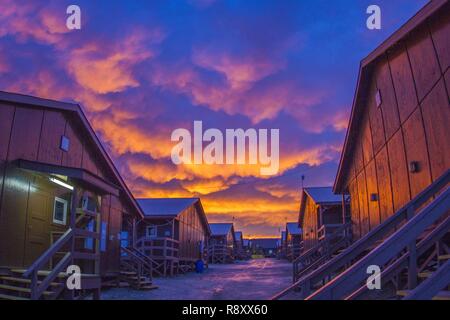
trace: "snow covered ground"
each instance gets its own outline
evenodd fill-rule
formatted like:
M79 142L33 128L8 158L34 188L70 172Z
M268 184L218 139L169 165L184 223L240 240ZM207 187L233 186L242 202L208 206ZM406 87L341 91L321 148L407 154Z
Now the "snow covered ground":
M132 290L128 288L117 288L106 290L102 292L102 299L134 299L145 300L149 299L164 300L177 299L224 300L267 299L276 293L290 285L292 280L292 264L284 260L268 259L255 259L253 260L237 262L233 264L219 265L209 265L209 269L205 270L203 274L189 273L170 278L155 278L153 283L160 288L149 291L142 291Z

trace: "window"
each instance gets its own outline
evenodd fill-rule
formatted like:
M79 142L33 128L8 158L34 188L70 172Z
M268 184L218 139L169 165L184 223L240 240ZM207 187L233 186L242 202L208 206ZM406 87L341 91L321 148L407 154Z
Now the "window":
M53 218L53 222L57 224L66 225L67 214L67 210L68 204L67 200L56 197L55 198L54 205Z
M146 232L146 236L149 238L156 238L157 236L157 226L147 226Z

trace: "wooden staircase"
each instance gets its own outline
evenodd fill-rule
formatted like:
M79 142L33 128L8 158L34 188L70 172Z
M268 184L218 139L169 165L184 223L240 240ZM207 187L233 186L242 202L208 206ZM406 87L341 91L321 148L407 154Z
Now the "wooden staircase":
M450 274L445 256L449 255L450 205L450 169L406 205L363 237L321 265L302 274L296 282L273 297L274 300L286 297L293 299L363 299L367 298L380 299L402 298L427 299L447 296L440 291L448 287ZM368 265L378 265L381 269L382 290L368 290L366 283L368 277L367 270Z
M401 290L397 291L397 296L402 297L407 300L420 299L445 300L450 300L450 254L438 255L438 264L431 267L428 271L419 273L418 276L422 279L420 284L413 290ZM450 239L447 237L447 244ZM448 252L448 247L446 247L446 252Z
M0 276L0 300L32 300L32 282L30 279L24 278L25 269L9 269L6 273L5 269ZM41 294L40 299L45 300L52 300L62 298L73 299L74 297L65 290L65 286L68 275L68 273L60 272ZM37 281L36 283L38 286L42 284L53 271L47 271L41 270L37 272ZM82 283L88 283L94 281L99 284L100 280L98 276L94 274L81 274ZM78 298L83 297L80 294Z
M159 288L153 284L151 279L147 276L141 276L137 273L139 272L131 271L121 271L120 274L120 282L119 286L121 287L128 286L134 289L139 290L151 290Z
M23 279L23 273L25 270L12 269L9 275L0 275L0 300L31 300L31 279ZM60 295L64 288L64 280L61 276L60 278L50 283L47 290L43 291L42 295L44 300L49 300L56 299ZM47 275L41 272L38 276L38 284L42 283L43 277Z
M153 263L151 260L136 249L132 247L121 247L121 269L119 279L119 286L121 287L128 286L134 289L139 290L152 290L158 288L157 286L153 285L153 281L152 277L153 273Z
M338 228L331 234L321 240L318 244L304 252L293 261L293 282L298 281L303 276L326 262L338 254L349 245L351 240L350 235L350 224L344 224Z
M71 201L74 205L70 219L70 227L63 233L58 235L56 240L52 239L52 244L27 270L13 269L7 273L3 272L0 278L0 293L3 299L21 299L44 300L61 298L68 299L75 299L83 297L88 293L93 293L94 299L100 299L101 279L99 272L100 246L100 213L74 207L77 202L76 197ZM66 288L66 280L69 275L65 273L68 266L73 265L88 265L91 264L94 273L80 275L81 285L81 290L70 290ZM92 238L92 249L87 249L76 244L78 240L84 240ZM87 228L91 221L92 229Z

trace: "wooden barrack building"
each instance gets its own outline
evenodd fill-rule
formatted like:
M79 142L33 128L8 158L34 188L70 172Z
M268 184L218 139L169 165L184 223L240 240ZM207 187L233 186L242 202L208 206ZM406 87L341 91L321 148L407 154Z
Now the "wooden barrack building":
M119 276L120 268L120 233L123 219L134 219L142 217L140 209L98 139L79 105L16 94L0 92L0 283L0 297L7 299L12 298L52 299L60 297L73 298L75 291L67 291L64 284L68 265L78 265L81 269L83 291L94 291L94 297L98 298L102 279Z
M244 244L243 233L240 231L236 231L235 234L236 243L235 244L235 251L236 259L238 260L242 260L247 258L246 253L244 248Z
M235 258L235 245L236 241L234 227L233 223L210 223L211 235L208 246L208 251L209 261L212 263L230 263L234 262Z
M300 254L302 250L302 230L299 226L298 222L287 222L286 225L286 241L285 245L286 249L286 257L290 262L297 258Z
M348 206L349 197L334 194L331 187L307 187L302 190L299 215L299 223L303 232L302 238L304 251L313 247L340 228L347 222L346 212L349 212L349 204ZM343 209L344 202L344 211Z
M144 219L137 224L137 235L136 248L156 263L153 271L157 275L165 276L188 271L193 270L195 262L201 259L207 261L206 250L208 244L208 240L211 234L209 226L203 207L199 198L148 198L137 200L144 214Z
M294 283L273 298L278 299L289 294L301 299L450 299L450 245L450 117L450 0L432 0L361 62L355 96L344 146L333 191L340 194L350 194L350 213L353 239L351 244L335 255L322 254L320 245L305 251L294 263ZM380 290L370 290L367 284L368 270L374 266L379 267Z

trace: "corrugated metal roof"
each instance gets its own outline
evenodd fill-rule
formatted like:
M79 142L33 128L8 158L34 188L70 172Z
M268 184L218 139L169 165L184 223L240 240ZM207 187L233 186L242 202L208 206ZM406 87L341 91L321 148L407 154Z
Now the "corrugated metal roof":
M339 204L342 200L342 196L337 194L334 194L331 186L329 187L310 187L304 188L304 191L313 199L316 204L330 203L334 203Z
M192 205L200 199L197 198L147 198L143 199L136 199L139 205L144 213L145 216L176 216L188 207Z
M233 225L232 223L210 223L211 234L214 236L221 235L225 235L229 232Z
M302 233L302 231L300 227L299 227L297 222L286 223L287 230L290 234L295 235L301 235Z
M242 238L242 233L241 231L237 231L236 233L235 231L235 235L236 241L240 241Z

